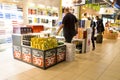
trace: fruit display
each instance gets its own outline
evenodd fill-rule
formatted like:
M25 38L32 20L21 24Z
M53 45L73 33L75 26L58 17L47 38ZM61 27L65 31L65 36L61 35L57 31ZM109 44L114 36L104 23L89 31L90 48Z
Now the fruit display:
M45 50L51 49L57 47L58 46L57 39L54 37L41 38L33 37L35 38L31 38L31 47L36 49Z
M66 47L63 42L58 42L58 40L54 37L41 37L40 34L31 34L33 35L29 34L25 35L26 34L22 35L24 34L20 35L15 35L18 36L22 36L19 39L22 41L19 41L23 43L25 40L25 44L26 42L30 42L30 44L32 46L24 45L22 44L18 46L14 44L13 45L13 54L14 58L24 62L27 63L28 63L43 69L46 69L59 63L66 60ZM16 41L19 38L15 38Z

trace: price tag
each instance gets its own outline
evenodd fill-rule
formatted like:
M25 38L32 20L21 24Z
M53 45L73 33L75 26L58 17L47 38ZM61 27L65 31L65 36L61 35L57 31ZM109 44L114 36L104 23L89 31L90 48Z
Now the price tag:
M38 65L39 67L43 67L43 58L41 58L33 57L33 63L34 65Z

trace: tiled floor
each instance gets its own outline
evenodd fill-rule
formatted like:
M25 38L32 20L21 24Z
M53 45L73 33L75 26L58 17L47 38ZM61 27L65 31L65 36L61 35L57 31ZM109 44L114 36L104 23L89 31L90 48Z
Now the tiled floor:
M71 62L63 62L46 70L43 70L41 69L30 65L19 61L14 59L13 60L12 52L11 48L3 52L0 52L0 80L120 80L120 40L104 40L103 44L97 44L96 50L94 51L90 51L89 53L83 54L76 54L75 60Z

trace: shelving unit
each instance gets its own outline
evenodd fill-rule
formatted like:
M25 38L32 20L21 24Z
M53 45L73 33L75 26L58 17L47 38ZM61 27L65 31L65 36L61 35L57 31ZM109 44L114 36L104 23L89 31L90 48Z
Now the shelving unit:
M28 25L43 25L45 27L51 28L55 26L57 21L58 21L58 9L54 7L45 6L43 7L28 7L28 11L27 15L28 19Z
M2 50L6 49L11 46L12 42L11 44L12 40L12 38L13 26L17 26L21 23L22 23L23 20L22 17L23 14L21 13L23 12L18 10L18 6L14 3L8 4L10 3L4 2L2 3L0 3L0 50Z
M0 35L0 51L7 49L7 48L11 47L11 35Z

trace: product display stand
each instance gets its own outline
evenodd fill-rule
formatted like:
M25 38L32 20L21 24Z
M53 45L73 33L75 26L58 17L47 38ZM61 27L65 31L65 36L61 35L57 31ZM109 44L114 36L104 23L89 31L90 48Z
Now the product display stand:
M46 69L57 64L66 60L66 45L60 45L57 47L50 49L44 50L36 49L31 47L30 44L24 45L23 42L24 40L22 39L26 37L25 34L14 34L12 35L13 45L13 54L14 58L23 62L36 66L43 69ZM27 39L29 37L30 39L30 35L27 35Z

